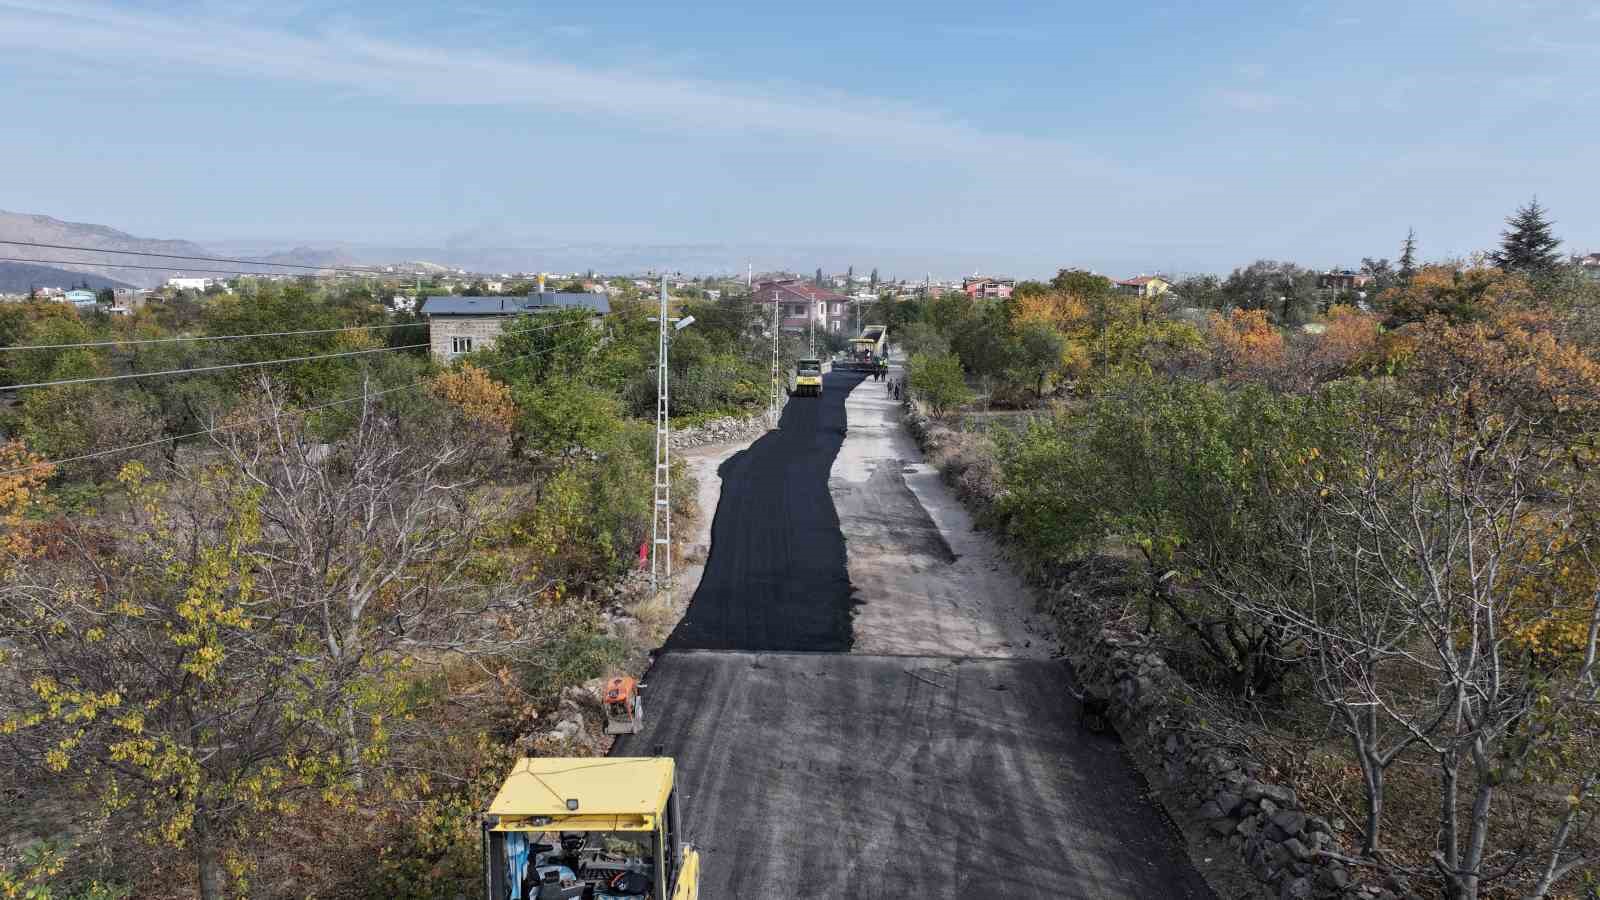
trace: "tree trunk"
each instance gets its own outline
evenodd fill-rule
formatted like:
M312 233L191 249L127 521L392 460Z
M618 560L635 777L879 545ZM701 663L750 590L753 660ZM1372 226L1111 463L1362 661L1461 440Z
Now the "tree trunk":
M344 734L343 739L342 757L350 776L352 785L357 792L363 791L365 786L361 763L361 747L356 728L356 718L353 700L346 699L341 716Z
M1460 857L1458 833L1458 800L1459 758L1455 753L1442 753L1440 757L1440 825L1437 848L1437 862L1442 870L1445 880L1446 896L1454 900L1474 900L1473 895L1465 892L1463 884L1458 874Z
M1363 855L1373 856L1380 845L1379 842L1383 810L1385 774L1382 765L1364 748L1357 748L1361 759L1367 791L1367 817L1366 834L1363 846Z
M193 848L196 856L199 896L200 900L223 900L225 891L224 874L219 852L205 815L202 810L196 815L193 833Z

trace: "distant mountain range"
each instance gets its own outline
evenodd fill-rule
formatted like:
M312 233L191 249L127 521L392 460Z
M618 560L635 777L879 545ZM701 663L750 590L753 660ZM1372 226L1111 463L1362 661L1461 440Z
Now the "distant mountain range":
M211 255L202 246L186 241L139 238L106 226L62 221L48 216L0 211L0 239L111 250L123 250L191 256ZM36 265L53 267L81 275L90 274L128 285L155 286L167 278L183 274L182 262L170 261L151 258L88 253L79 251L0 244L0 256L23 259ZM153 266L157 269L140 269L132 266ZM193 263L196 267L206 268L206 263Z
M35 288L59 287L69 289L87 283L90 290L98 290L104 288L124 288L133 286L125 282L94 274L35 264L0 262L0 294L17 294L26 293Z
M443 246L394 246L348 242L234 241L196 242L140 238L103 225L69 222L47 216L0 211L0 239L185 256L215 256L307 266L396 266L431 271L430 266L484 273L538 272L563 273L593 270L609 274L660 272L692 274L743 274L748 262L763 270L790 269L806 273L820 265L831 274L853 265L858 274L877 267L882 276L920 280L927 272L942 278L981 267L985 274L1036 275L1021 261L987 254L873 249L842 244L801 246L745 243L608 243L592 241L530 241L528 246L499 247L469 246L453 241ZM0 244L0 256L21 258L29 262L144 287L157 286L171 276L210 274L200 270L228 268L223 264L131 256L121 257L66 250ZM310 270L284 268L285 273Z

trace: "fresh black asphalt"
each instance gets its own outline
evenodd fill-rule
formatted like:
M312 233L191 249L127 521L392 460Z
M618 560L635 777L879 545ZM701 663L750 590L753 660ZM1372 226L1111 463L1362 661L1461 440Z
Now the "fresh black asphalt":
M686 616L645 678L645 729L616 743L613 755L670 755L677 759L687 836L702 852L701 896L710 900L757 898L1212 898L1117 742L1081 731L1063 663L1043 660L851 655L851 598L842 537L828 489L829 470L844 435L844 396L863 376L829 374L822 399L791 399L780 428L726 463L705 574Z
M616 754L675 756L688 839L702 852L701 896L713 900L768 898L1007 898L1011 900L1211 898L1115 740L1081 731L1065 683L1064 664L1045 660L984 660L839 654L685 651L664 653L647 677L645 730L618 743Z
M721 465L722 491L713 522L711 548L701 580L687 613L666 643L666 649L722 649L844 652L851 647L851 599L843 539L828 487L830 469L846 433L845 397L866 375L838 371L825 376L823 396L790 398L777 428Z

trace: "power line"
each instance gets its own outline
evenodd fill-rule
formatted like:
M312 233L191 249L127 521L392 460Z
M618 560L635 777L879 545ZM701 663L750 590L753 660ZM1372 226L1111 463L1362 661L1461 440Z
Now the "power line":
M55 460L44 460L0 472L0 477L6 477L47 466L54 467L206 435L268 421L275 417L268 416L250 420L230 423L179 435L167 436L135 444L122 446ZM403 385L374 392L369 392L305 408L300 413L310 413L363 400L370 399L428 384L432 378L419 380ZM483 371L489 371L517 362L569 347L579 342L579 338L575 337L569 341L483 367Z
M409 345L376 348L327 354L311 355L254 362L243 362L152 372L67 379L38 383L0 386L0 391L9 391L78 384L95 383L174 375L193 374L214 371L302 362L429 347L428 342Z
M37 345L22 345L0 346L0 352L31 350L51 350L189 342L235 340L257 338L342 333L348 331L373 330L408 327L426 327L425 321L376 325L355 325L338 328L259 333L236 335L198 336L144 339L126 339L91 342Z
M217 263L272 266L320 271L332 269L363 272L369 274L384 274L375 267L356 265L315 265L262 261L238 258L180 255L141 251L54 244L6 239L0 239L0 244L45 249L57 249L133 256L147 258L156 258ZM164 267L174 269L182 267Z
M196 336L144 339L125 339L104 341L42 345L22 345L0 346L0 352L31 350L52 350L188 342L235 340L257 338L342 333L349 331L372 330L409 327L426 327L428 322L415 322L372 325L352 325L339 328L211 336ZM530 333L563 326L570 323L558 323L529 329L515 329L504 331L501 335Z

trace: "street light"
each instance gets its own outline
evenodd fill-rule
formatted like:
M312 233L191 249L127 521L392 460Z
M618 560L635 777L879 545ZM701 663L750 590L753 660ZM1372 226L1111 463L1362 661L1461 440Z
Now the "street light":
M666 283L663 275L660 284L658 316L649 319L658 323L658 389L651 559L651 579L652 595L656 594L663 582L670 591L671 576L670 428L668 349L671 335L693 324L695 320L692 315L676 319L669 317Z

